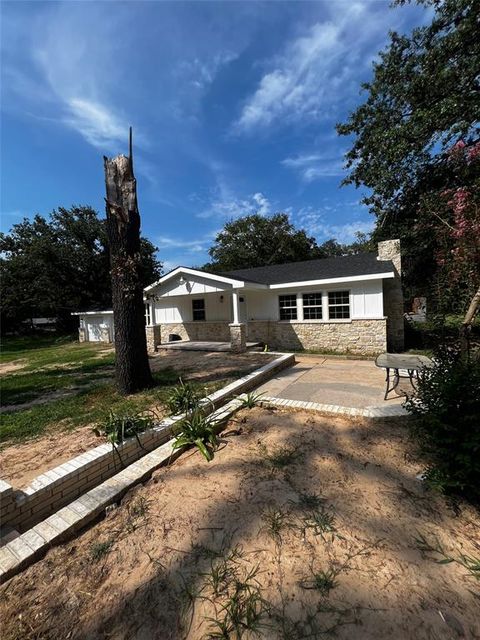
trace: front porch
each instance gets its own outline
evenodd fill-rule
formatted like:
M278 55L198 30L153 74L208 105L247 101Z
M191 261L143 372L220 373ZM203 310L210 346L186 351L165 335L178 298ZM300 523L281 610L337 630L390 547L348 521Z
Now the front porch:
M232 351L232 347L231 342L205 341L196 341L186 340L188 341L181 340L157 345L157 349L168 350L195 351L222 352L228 352ZM245 344L246 350L251 350L262 347L262 343L258 342L246 342Z

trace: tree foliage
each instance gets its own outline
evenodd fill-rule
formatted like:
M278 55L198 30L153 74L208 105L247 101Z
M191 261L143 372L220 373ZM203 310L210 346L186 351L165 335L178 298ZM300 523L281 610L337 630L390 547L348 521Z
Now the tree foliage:
M371 249L371 241L363 234L357 234L357 241L351 244L342 244L333 239L328 240L320 245L302 229L297 229L290 223L287 213L277 213L269 217L265 217L258 214L249 215L227 222L222 230L217 234L214 245L208 251L213 261L203 266L205 270L216 272L300 261L354 253Z
M73 326L70 312L81 309L111 307L111 289L109 271L109 258L104 220L99 219L96 211L87 206L74 206L69 209L61 208L53 211L49 219L37 214L32 220L26 219L12 227L9 233L0 234L0 259L2 310L2 330L17 330L22 321L37 317L58 317L65 327ZM147 285L159 278L161 265L155 257L156 249L151 242L144 238L141 243L142 265L142 280Z
M368 187L372 192L365 200L377 218L376 240L394 237L402 237L407 289L414 293L427 293L438 274L438 236L444 223L440 218L445 212L445 193L449 190L465 189L473 203L479 188L478 163L471 163L461 171L452 161L452 149L461 141L467 150L475 148L480 133L480 37L480 6L477 0L419 0L420 4L433 7L433 17L430 24L414 29L410 35L390 34L390 43L374 66L373 80L362 86L368 97L337 130L342 135L353 136L353 143L346 159L350 173L344 182ZM455 247L444 245L441 250L450 251ZM448 225L455 215L452 206Z

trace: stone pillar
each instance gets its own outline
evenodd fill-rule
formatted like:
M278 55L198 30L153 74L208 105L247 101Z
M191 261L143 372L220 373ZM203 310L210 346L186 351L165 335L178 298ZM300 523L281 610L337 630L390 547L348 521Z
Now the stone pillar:
M402 273L400 243L399 239L378 242L378 260L391 260L394 266L395 278L383 280L384 304L384 313L387 317L387 345L389 351L402 351L404 348L404 304L401 277Z
M85 342L87 341L86 330L84 327L79 327L78 332L79 337L79 341L80 343Z
M230 333L231 351L237 353L241 353L246 351L246 327L244 323L229 323Z
M146 333L147 349L148 352L157 352L157 346L161 341L161 325L148 325L145 329Z

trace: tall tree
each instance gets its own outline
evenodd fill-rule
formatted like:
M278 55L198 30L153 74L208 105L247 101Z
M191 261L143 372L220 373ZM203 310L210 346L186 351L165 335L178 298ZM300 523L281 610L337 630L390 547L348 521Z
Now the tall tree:
M136 181L133 170L132 129L130 128L129 158L121 155L111 159L104 157L106 192L107 234L109 239L113 309L115 329L116 377L118 390L123 394L133 393L154 385L148 360L145 328L143 294L141 273L140 217L137 200Z
M207 270L219 272L251 267L300 261L320 257L317 244L314 238L308 236L304 230L296 230L289 221L288 214L278 213L269 217L265 217L258 214L248 215L226 223L224 227L216 236L215 243L209 250L212 261L203 268Z
M0 234L0 271L1 319L2 331L16 330L26 321L34 317L45 316L58 318L61 326L66 329L73 329L78 321L70 316L71 312L90 308L105 309L111 307L111 289L109 273L109 260L105 224L105 220L100 220L96 211L88 206L73 206L69 209L61 207L51 213L49 218L37 215L32 220L26 219L12 227L11 232ZM142 281L145 286L158 279L161 271L161 265L156 258L156 247L147 239L141 238L142 266Z
M373 81L362 85L367 94L366 101L352 113L347 122L336 126L341 135L353 136L353 143L346 159L350 172L345 182L368 187L372 193L364 200L377 218L376 239L401 236L405 256L405 270L410 293L429 293L432 302L443 303L432 295L432 289L446 263L457 261L458 254L454 249L459 233L470 247L476 241L472 235L468 243L465 234L474 233L475 224L459 229L461 217L455 214L456 206L447 206L444 194L462 189L469 201L468 209L470 218L478 216L479 166L474 157L479 137L480 107L480 6L478 0L418 0L419 4L434 7L433 19L430 24L414 29L410 36L390 33L390 43L374 67ZM467 255L463 257L470 259L469 280L461 282L471 301L480 286L480 268L474 254ZM459 172L458 163L452 162L452 152L460 144L469 160ZM439 236L442 240L443 265L439 252ZM436 291L443 295L445 289L437 286ZM397 5L405 4L406 0L398 0Z

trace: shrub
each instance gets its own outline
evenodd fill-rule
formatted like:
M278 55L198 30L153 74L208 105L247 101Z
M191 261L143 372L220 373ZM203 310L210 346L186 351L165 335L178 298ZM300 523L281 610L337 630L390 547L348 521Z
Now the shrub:
M191 414L182 421L178 429L173 448L175 450L184 446L195 445L206 459L208 461L212 461L214 452L218 445L218 439L216 433L216 421L210 416L205 416L196 409Z
M417 419L412 428L413 434L429 458L431 464L426 472L426 480L447 493L460 493L477 501L480 497L480 362L477 356L462 360L458 348L441 348L436 355L433 367L425 372L419 379L417 396L407 399L405 406Z
M167 399L167 404L172 414L178 414L188 412L194 410L198 405L200 399L200 395L195 390L193 386L189 383L184 384L181 378L179 380L179 385L175 387L170 395Z

